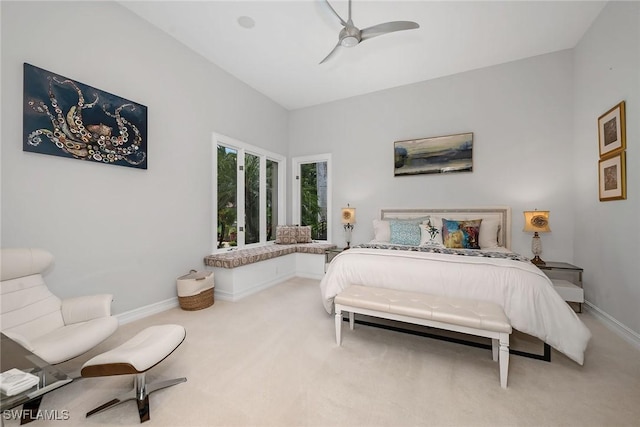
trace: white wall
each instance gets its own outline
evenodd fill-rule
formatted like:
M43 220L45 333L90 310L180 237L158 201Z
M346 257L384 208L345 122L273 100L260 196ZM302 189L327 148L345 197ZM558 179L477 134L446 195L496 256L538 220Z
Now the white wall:
M99 292L115 293L113 312L120 313L176 296L175 278L193 268L203 269L203 257L212 251L211 208L211 134L215 131L287 156L287 111L114 2L13 2L1 1L2 26L2 127L1 136L2 196L2 247L29 246L46 248L56 256L56 264L46 277L53 291L63 297ZM23 61L145 105L148 109L148 171L22 152L22 97Z
M640 2L610 2L575 48L574 117L574 130L573 143L575 178L574 183L575 203L575 262L585 267L584 279L585 297L594 306L633 331L640 338L640 228L638 224L640 217L640 61ZM598 117L622 100L626 100L627 138L626 162L627 170L627 200L600 202L598 194Z
M513 249L529 255L530 235L522 232L522 209L551 209L551 233L543 235L544 259L573 262L585 268L585 289L588 302L634 331L640 332L640 285L640 229L634 226L639 216L638 157L640 84L640 5L635 2L610 2L575 50L550 54L300 110L288 112L113 2L0 2L2 31L1 230L2 246L38 246L53 251L57 263L47 276L52 289L63 297L103 291L115 293L114 312L120 313L175 296L175 278L190 268L202 268L202 256L211 251L211 132L215 131L290 157L332 152L334 176L334 240L341 245L338 208L348 203L358 209L354 243L371 239L371 221L382 207L460 207L478 205L510 205L513 210ZM144 171L22 152L22 66L23 61L146 105L149 109L149 169ZM393 177L393 141L474 131L474 172L439 176ZM628 200L599 203L597 191L597 117L624 98L627 106L627 164Z
M543 235L543 259L573 262L573 237L572 118L572 51L564 51L402 87L290 112L290 156L296 156L330 152L333 156L333 227L334 243L343 244L338 209L348 203L357 208L357 223L352 236L356 244L372 239L371 219L378 218L380 207L457 207L499 205L511 206L513 215L512 246L515 251L530 255L531 235L523 232L523 210L535 209L550 210L551 233ZM441 175L393 176L393 141L460 133L474 132L474 172Z

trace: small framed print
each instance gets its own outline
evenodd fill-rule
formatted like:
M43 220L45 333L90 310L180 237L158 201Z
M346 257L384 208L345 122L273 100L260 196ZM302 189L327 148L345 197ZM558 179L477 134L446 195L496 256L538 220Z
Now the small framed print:
M610 156L617 152L625 150L626 144L625 101L622 101L598 118L599 152L601 158Z
M606 201L626 199L626 179L625 152L621 152L617 154L599 161L599 197L600 201Z

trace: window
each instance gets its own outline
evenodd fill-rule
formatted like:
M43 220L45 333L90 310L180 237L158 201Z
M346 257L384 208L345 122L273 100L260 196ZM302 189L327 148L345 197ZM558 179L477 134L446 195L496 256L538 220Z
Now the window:
M275 228L278 223L284 223L284 190L285 176L284 157L221 135L214 135L213 179L217 193L213 200L215 240L213 247L218 250L262 244L275 240Z
M302 225L310 225L312 229L312 239L317 240L331 241L331 208L330 204L331 198L331 184L330 180L331 160L330 154L296 158L293 159L294 181L293 222Z

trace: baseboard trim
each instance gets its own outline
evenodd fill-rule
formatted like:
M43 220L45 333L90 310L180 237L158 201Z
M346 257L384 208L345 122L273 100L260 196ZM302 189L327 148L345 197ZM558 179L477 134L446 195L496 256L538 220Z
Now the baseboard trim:
M179 306L179 302L177 296L169 299L144 306L139 308L115 315L120 325L123 325L149 316L174 308Z
M288 274L281 275L269 281L263 282L255 286L233 294L229 300L230 301L235 302L248 296L257 293L261 291L279 284L296 276L296 274L292 273L286 273Z
M120 326L173 308L179 307L179 302L177 296L169 299L148 305L122 313L114 315L118 320ZM215 299L225 301L234 302L261 291L279 284L294 277L305 277L296 274L290 273L278 277L273 280L259 284L259 285L243 291L238 294L233 294L214 288L214 293Z
M298 277L312 279L320 280L324 277L324 273L322 274L311 273L305 272L297 272L291 277Z
M590 302L585 300L584 304L589 311L609 329L618 335L633 346L640 350L640 335L626 326Z

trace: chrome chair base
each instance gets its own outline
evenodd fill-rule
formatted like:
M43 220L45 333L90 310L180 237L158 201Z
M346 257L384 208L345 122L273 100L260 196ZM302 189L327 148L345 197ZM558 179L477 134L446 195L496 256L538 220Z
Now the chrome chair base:
M185 377L149 384L146 384L146 377L144 373L136 374L134 381L134 388L128 392L124 393L86 413L86 417L88 417L116 406L122 403L132 400L136 400L140 419L141 423L150 420L149 395L154 392L186 381Z

